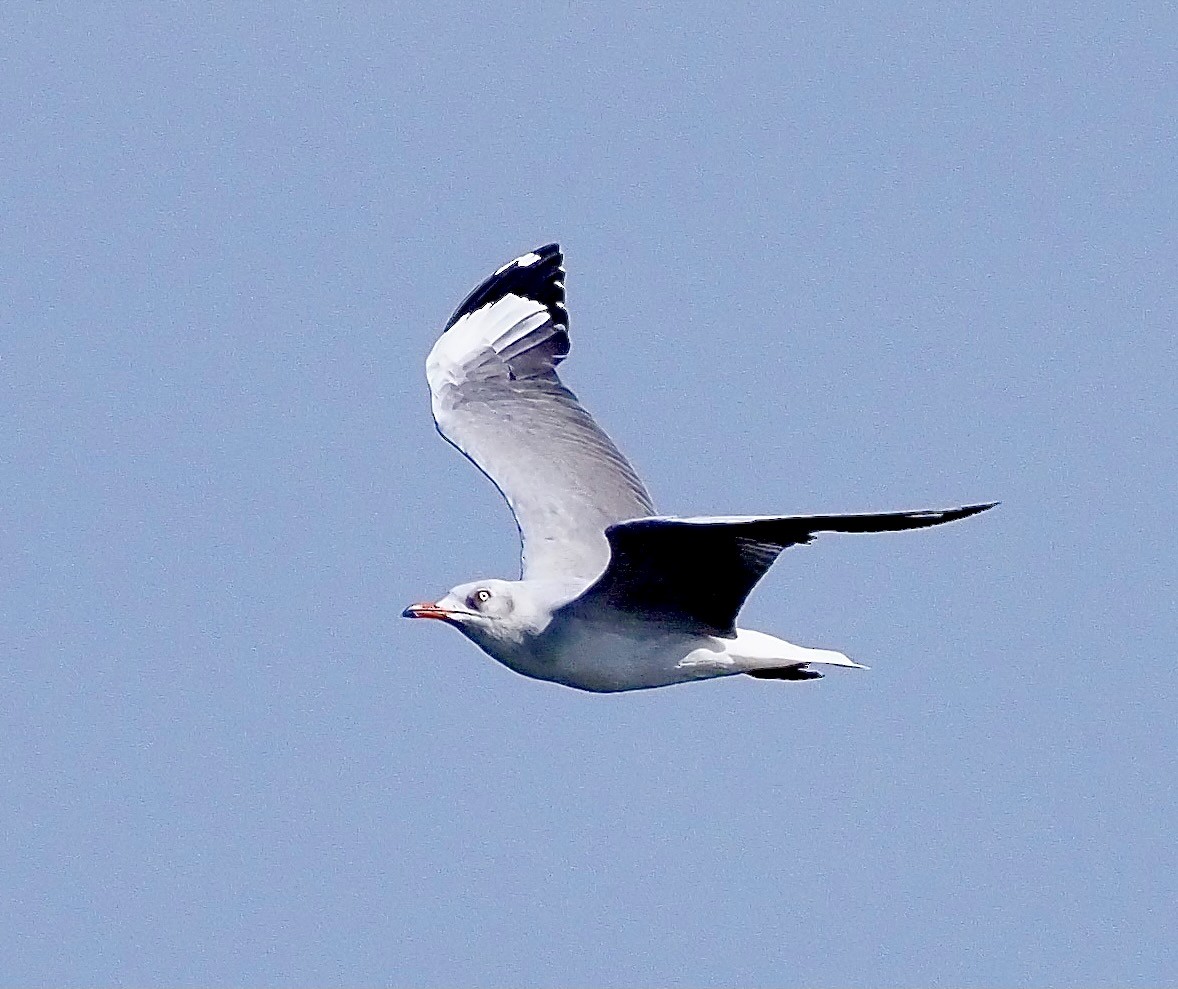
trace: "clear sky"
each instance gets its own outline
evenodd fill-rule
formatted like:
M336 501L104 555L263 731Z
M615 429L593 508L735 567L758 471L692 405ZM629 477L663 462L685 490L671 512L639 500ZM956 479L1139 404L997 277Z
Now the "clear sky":
M0 22L0 982L13 985L1157 985L1178 980L1175 555L1178 14L1167 4L709 4L9 4ZM742 623L869 664L807 685L733 679L604 698L517 677L444 626L399 619L403 606L470 578L517 574L516 529L493 488L433 433L422 360L451 310L474 283L516 254L552 239L565 247L574 349L565 378L632 459L666 513L788 513L931 508L1000 498L1001 509L939 531L826 539L786 553L750 599Z

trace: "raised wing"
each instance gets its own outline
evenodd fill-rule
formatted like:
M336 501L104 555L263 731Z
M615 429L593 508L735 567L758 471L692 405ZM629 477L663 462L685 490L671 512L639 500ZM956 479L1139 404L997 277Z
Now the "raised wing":
M606 533L611 549L609 564L598 580L565 608L571 614L587 617L624 613L679 632L734 637L736 617L749 592L786 547L810 542L817 532L880 532L922 528L962 519L993 507L993 503L940 511L794 517L642 518L611 526Z
M554 243L514 259L477 287L454 313L426 361L433 413L439 432L492 480L510 505L521 533L524 578L576 577L590 582L602 572L610 555L604 530L613 523L653 513L651 500L629 463L555 374L570 348L561 251Z

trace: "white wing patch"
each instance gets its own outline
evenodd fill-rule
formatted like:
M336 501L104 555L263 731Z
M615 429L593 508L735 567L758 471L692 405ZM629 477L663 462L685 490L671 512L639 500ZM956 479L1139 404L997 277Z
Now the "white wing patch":
M485 363L489 351L499 353L548 321L549 315L544 306L537 301L508 294L488 306L463 316L437 340L426 361L426 372L431 391L435 398L446 385L459 385L468 378L472 369Z
M509 262L496 270L495 275L499 275L506 271L513 266L527 267L541 260L541 256L533 252L530 252Z

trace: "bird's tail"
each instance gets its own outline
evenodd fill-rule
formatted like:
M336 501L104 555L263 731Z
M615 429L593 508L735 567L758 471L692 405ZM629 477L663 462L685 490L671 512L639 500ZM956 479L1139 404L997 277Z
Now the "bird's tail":
M840 652L799 646L768 634L746 629L738 629L736 638L728 642L727 654L732 663L732 669L760 678L773 679L813 679L823 675L808 668L815 665L868 669Z

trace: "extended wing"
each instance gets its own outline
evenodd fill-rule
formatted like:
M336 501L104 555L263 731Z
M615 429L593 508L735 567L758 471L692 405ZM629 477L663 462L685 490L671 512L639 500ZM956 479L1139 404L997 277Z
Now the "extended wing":
M522 538L523 577L528 578L576 577L589 581L601 573L609 556L605 528L621 520L652 514L651 500L629 463L555 374L570 348L561 251L552 243L515 259L478 286L454 313L426 361L433 413L440 433L483 471L504 495L515 516Z
M921 528L959 520L994 506L985 504L947 510L801 517L642 518L613 525L606 532L612 554L605 572L579 597L565 607L569 613L585 617L621 612L680 632L734 637L736 616L750 591L786 547L810 542L818 532L881 532Z

